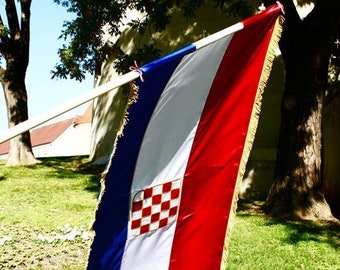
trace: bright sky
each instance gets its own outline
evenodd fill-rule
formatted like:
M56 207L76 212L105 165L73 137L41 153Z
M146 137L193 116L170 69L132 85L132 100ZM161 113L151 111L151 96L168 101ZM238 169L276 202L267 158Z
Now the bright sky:
M70 99L76 98L82 93L90 90L93 86L93 76L89 74L85 80L81 82L69 79L68 80L54 79L52 81L50 72L58 61L57 51L61 47L62 41L57 39L61 32L63 22L70 19L72 15L66 12L65 8L57 5L51 0L33 0L31 11L31 32L30 59L26 79L26 85L28 93L28 101L29 117L32 118L53 108ZM7 119L7 114L2 87L0 85L0 132L6 130L8 126ZM65 119L84 112L88 104L85 104L73 110L58 118ZM3 14L5 7L3 1L0 5L1 14Z

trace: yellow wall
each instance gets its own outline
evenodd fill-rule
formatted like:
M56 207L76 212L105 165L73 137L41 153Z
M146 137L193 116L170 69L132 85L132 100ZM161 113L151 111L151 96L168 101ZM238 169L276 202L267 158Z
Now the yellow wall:
M340 218L340 96L339 94L327 104L324 109L323 128L323 176L325 192L326 199L330 205L334 215Z

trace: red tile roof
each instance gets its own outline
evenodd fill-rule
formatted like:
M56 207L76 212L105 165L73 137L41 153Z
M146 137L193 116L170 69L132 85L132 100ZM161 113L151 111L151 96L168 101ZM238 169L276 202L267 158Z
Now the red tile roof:
M33 147L53 142L56 138L60 136L73 122L73 118L72 118L65 120L54 123L35 129L31 131L31 139L32 147ZM9 149L9 141L0 144L0 155L8 153Z
M1 144L0 145L0 155L7 154L9 151L9 141L7 141Z
M36 146L49 143L52 142L64 132L73 122L73 118L72 118L65 120L41 127L31 131L31 140L32 146Z
M83 123L92 123L92 103L87 109L83 115L57 122L47 125L41 127L30 131L31 137L32 148L33 147L53 142L57 138L72 124L77 125ZM9 141L0 144L0 155L7 154L9 150Z

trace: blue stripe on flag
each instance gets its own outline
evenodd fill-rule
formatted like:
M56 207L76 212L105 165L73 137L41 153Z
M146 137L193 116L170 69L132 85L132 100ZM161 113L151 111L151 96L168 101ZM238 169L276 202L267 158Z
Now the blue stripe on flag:
M141 70L146 73L150 72L153 69L166 64L175 60L179 58L179 60L181 60L183 56L192 52L196 50L196 48L194 45L190 44L180 49L162 57L151 62L141 67ZM176 61L176 67L177 65L178 61L177 63Z
M129 122L124 129L124 135L119 140L108 172L106 176L105 187L105 191L101 199L101 202L96 214L96 220L94 224L94 228L96 235L92 244L88 265L88 269L109 269L111 270L120 269L122 257L127 236L127 229L129 217L130 191L136 163L143 138L154 109L163 90L168 81L178 64L185 55L195 51L195 46L189 45L182 49L161 58L142 67L144 81L142 84L140 80L136 82L139 87L138 102L132 105L129 111Z

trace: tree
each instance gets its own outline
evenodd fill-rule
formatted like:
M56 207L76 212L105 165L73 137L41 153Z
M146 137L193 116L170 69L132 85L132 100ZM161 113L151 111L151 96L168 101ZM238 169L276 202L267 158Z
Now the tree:
M324 94L327 87L328 64L330 57L330 48L335 39L334 29L339 29L339 0L318 1L313 11L306 19L301 20L297 13L296 8L292 0L284 0L283 2L286 12L286 20L280 45L286 69L286 79L282 105L282 119L276 169L274 182L264 208L267 214L275 216L306 219L325 218L333 218L322 191L321 166L321 119ZM175 6L183 11L183 15L188 18L195 15L195 11L206 2L201 0L173 1L169 0L157 1L122 1L114 4L109 1L92 1L68 0L62 1L55 1L68 7L69 11L77 13L77 19L64 25L66 29L63 33L63 38L71 38L71 42L59 51L61 62L56 68L54 75L58 77L81 77L83 70L90 68L94 71L98 60L103 60L109 51L117 49L109 44L102 44L101 29L107 25L111 34L119 35L119 24L127 9L132 8L145 13L144 21L132 20L129 24L143 35L151 24L153 31L162 31L168 23L171 16L170 10ZM261 1L246 1L214 0L215 6L224 11L227 15L236 14L240 18L248 17L255 12L255 7L260 5ZM120 71L126 71L129 65L135 60L142 64L149 60L144 55L158 56L157 48L153 44L135 50L131 55L121 55L116 62L116 68ZM268 5L277 2L268 0L264 3ZM95 2L98 6L94 9ZM84 43L89 45L79 46ZM303 1L308 3L314 1Z
M64 29L60 37L69 42L62 47L58 52L60 61L52 72L54 77L61 78L73 78L79 80L83 80L85 72L95 73L95 75L99 75L102 64L113 51L120 50L120 55L116 67L117 71L124 72L128 71L131 64L134 60L141 64L146 63L160 56L160 52L157 48L157 39L151 38L155 43L137 48L129 55L124 54L116 45L109 42L103 42L104 28L107 33L114 36L118 36L121 34L120 29L123 20L126 16L126 12L133 9L145 13L143 20L136 19L126 23L132 28L142 35L151 27L153 32L160 32L164 30L168 24L171 18L171 9L174 7L181 9L185 18L191 18L195 16L195 11L205 4L206 0L163 0L159 1L141 0L126 1L94 0L83 1L79 0L54 0L56 3L66 7L68 11L77 14L75 20L64 23ZM231 15L245 18L253 14L261 1L255 0L251 1L237 0L211 0L215 6L225 12L226 16Z
M7 107L8 125L12 127L28 119L27 96L25 81L26 72L29 60L30 26L30 14L31 0L23 0L19 1L21 6L17 7L15 0L5 0L7 26L0 15L0 60L5 60L5 67L0 66L0 81L3 87ZM10 140L10 147L7 165L30 164L38 162L33 155L29 132L26 132ZM18 9L20 10L20 20L19 22Z
M271 216L312 220L317 219L332 219L333 217L322 190L322 113L325 95L327 89L328 69L332 46L336 38L336 31L340 25L340 2L336 0L317 1L312 11L305 19L301 20L292 1L288 0L282 2L285 8L286 18L280 42L280 47L285 65L286 74L285 87L282 99L281 112L281 124L276 166L273 183L264 206L265 212ZM267 1L268 4L275 1Z

